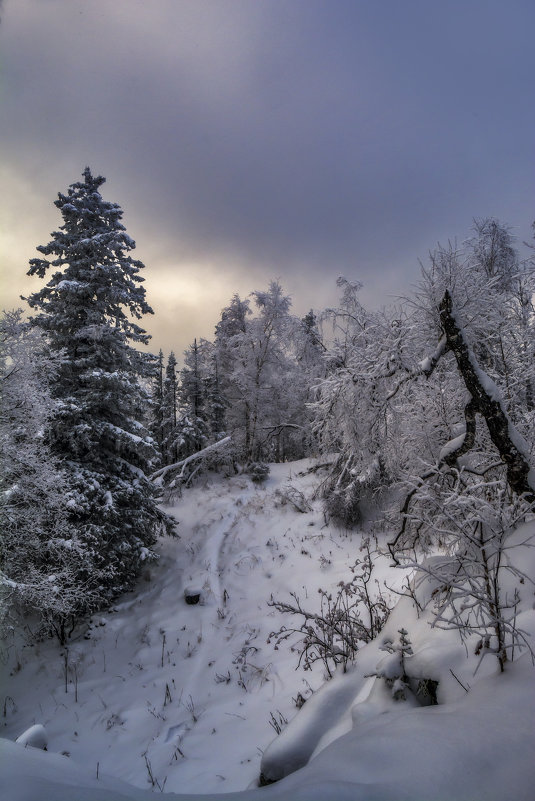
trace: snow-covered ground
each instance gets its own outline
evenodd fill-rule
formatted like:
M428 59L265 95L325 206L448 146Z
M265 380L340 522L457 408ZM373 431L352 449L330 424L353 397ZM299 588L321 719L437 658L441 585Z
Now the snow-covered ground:
M268 635L290 621L267 603L271 596L286 601L294 590L306 606L318 605L318 587L328 589L351 577L348 568L359 554L361 535L326 526L320 503L311 499L319 476L306 472L309 462L273 466L269 479L259 487L246 476L211 477L179 498L175 510L180 538L162 540L160 563L150 566L135 591L120 599L112 611L94 617L91 627L72 639L67 652L51 640L29 647L17 639L5 644L2 663L3 740L0 761L0 796L8 801L87 801L146 798L152 793L221 794L250 798L341 800L447 799L528 800L534 797L535 773L532 760L535 717L534 670L528 655L520 658L504 675L497 675L497 663L488 656L474 676L477 661L468 642L468 656L456 633L432 630L428 614L418 616L409 599L392 597L397 605L379 639L360 650L355 667L324 685L320 662L310 672L296 671L298 655L287 642L276 650ZM396 641L400 627L408 630L414 653L410 660L410 677L437 680L439 706L419 707L408 701L394 701L383 680L366 675L388 667L389 654L379 648L386 635ZM43 724L48 738L48 753L12 742L32 724ZM380 559L373 575L400 589L404 575ZM533 588L526 583L521 626L534 634ZM311 510L302 514L282 496L288 484L305 493ZM256 785L261 769L268 778L287 777L266 788L239 792ZM523 570L534 576L532 551L519 551ZM200 605L186 604L184 591L202 596ZM282 735L274 739L273 718L283 725ZM299 712L294 701L300 693L307 701Z

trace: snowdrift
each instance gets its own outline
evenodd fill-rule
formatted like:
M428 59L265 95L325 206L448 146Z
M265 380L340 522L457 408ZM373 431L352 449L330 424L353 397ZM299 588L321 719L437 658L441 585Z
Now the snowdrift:
M532 758L535 717L534 670L529 660L523 657L508 673L483 680L462 699L454 703L418 709L400 708L396 711L379 713L366 721L359 717L359 705L353 707L356 717L355 726L328 746L303 769L267 788L227 794L223 798L251 801L263 798L284 801L443 801L503 801L508 798L518 801L531 801L535 784L535 769ZM1 740L0 785L1 797L13 801L131 801L152 798L153 794L104 777L98 780L72 764L70 759ZM222 795L177 795L173 793L166 797L214 801Z

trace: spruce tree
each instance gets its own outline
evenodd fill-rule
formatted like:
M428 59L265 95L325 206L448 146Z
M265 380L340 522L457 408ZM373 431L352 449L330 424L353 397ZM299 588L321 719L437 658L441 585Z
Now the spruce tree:
M127 254L136 246L121 222L123 212L117 204L103 200L99 190L105 179L85 168L82 182L71 184L66 195L60 193L55 203L63 218L63 225L52 234L51 242L36 249L46 258L31 259L29 274L43 278L50 272L48 283L28 298L29 306L37 311L30 321L45 332L51 351L62 353L60 367L52 383L52 392L58 403L50 428L50 443L67 474L71 488L67 502L71 520L84 544L88 559L80 579L98 590L103 604L132 585L143 561L153 555L151 549L163 527L169 530L169 521L157 508L154 488L146 477L154 458L153 442L141 422L149 398L141 383L151 372L151 357L135 349L134 345L148 343L149 335L135 322L150 312L139 272L145 266Z
M209 440L216 441L225 436L226 401L223 392L220 370L219 357L217 346L213 343L202 338L198 347L203 367L204 411L203 417L209 427Z
M160 349L159 353L154 366L154 375L152 381L152 391L151 395L152 405L150 417L150 429L158 451L159 462L163 461L163 439L164 435L163 428L163 401L164 379L164 372L163 351Z
M195 339L193 344L184 352L184 366L180 373L179 403L180 411L178 426L182 439L181 455L187 456L200 450L209 443L210 435L210 428L207 417L208 413L207 404L207 371L201 348Z
M178 385L176 371L177 362L173 351L171 351L168 358L163 381L161 414L162 426L162 459L164 464L171 464L178 460L177 433L177 399Z

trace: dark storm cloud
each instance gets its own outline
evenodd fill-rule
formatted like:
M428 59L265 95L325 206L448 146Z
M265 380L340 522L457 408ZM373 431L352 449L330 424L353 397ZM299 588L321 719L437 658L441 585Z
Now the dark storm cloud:
M221 307L236 288L256 288L274 275L319 307L339 272L359 278L382 300L417 278L417 262L439 239L466 234L473 216L496 215L517 226L525 239L531 223L535 113L531 97L535 61L531 44L535 9L531 2L451 1L447 3L286 0L139 1L7 0L2 28L6 94L4 135L9 184L31 184L46 204L78 176L86 162L108 177L107 196L124 206L130 233L139 241L140 255L167 282L199 278L227 293L212 300Z

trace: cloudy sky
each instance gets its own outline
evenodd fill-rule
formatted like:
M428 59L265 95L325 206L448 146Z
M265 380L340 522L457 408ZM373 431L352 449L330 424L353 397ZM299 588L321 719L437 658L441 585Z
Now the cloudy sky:
M28 260L61 222L53 199L79 178L85 165L108 178L101 193L122 206L128 233L137 241L136 257L145 262L148 299L157 314L144 322L153 336L152 349L182 351L195 336L211 337L221 309L236 291L244 295L278 277L292 297L298 314L335 302L338 274L364 282L364 301L377 306L410 289L418 277L418 263L438 241L467 237L473 217L495 216L513 226L519 241L531 238L535 209L534 1L525 0L112 0L3 0L0 29L1 88L0 153L3 307L17 306L19 295L39 288L39 278L26 278Z

